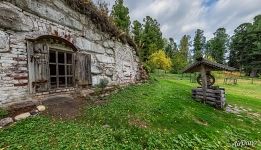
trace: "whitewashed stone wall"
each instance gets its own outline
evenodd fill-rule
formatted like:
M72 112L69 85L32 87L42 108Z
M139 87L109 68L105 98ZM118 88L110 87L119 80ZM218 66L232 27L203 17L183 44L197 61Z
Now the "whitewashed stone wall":
M93 85L98 84L101 79L105 78L109 80L111 84L119 84L135 82L138 76L138 58L134 49L127 44L122 43L113 38L109 37L109 35L98 30L96 27L86 16L74 11L64 4L59 0L46 1L38 0L17 0L16 5L3 1L0 2L0 106L13 102L17 102L30 99L30 96L28 90L28 77L27 52L26 39L30 39L39 37L43 35L54 35L65 39L75 45L81 53L87 53L92 55L92 69L91 67Z

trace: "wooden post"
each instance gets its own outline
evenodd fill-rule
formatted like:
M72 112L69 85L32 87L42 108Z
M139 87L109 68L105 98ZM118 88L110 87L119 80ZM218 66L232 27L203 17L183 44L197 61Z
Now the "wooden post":
M203 96L204 104L206 102L206 98L207 84L206 70L204 66L205 65L201 65L201 72L202 84Z

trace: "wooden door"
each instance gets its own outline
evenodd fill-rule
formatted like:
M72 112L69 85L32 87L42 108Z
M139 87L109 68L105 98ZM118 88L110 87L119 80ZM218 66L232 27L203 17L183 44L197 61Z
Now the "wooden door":
M30 93L45 92L49 90L49 83L48 85L49 79L49 49L47 43L43 42L27 42L28 58L29 79L30 87Z
M92 84L91 69L91 55L89 54L76 53L75 56L75 82L78 86L83 87L85 87Z

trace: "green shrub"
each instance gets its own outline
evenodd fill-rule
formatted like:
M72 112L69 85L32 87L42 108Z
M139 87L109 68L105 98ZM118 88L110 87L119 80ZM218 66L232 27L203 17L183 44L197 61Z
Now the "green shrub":
M8 113L5 109L1 108L0 109L0 119L1 119L7 116L8 114Z
M105 89L108 85L109 82L108 79L101 79L99 84L97 86L98 88Z
M143 66L145 70L147 73L151 73L152 71L151 67L146 63L144 64L143 65Z

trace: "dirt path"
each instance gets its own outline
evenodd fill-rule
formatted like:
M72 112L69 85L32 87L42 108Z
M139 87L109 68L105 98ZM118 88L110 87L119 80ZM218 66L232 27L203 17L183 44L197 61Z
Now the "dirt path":
M71 98L73 97L63 96L56 96L47 99L43 101L43 106L44 104L47 108L47 111L44 112L44 114L52 117L56 119L72 119L78 116L80 116L81 112L83 109L87 104L85 100L77 99Z

